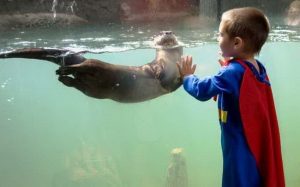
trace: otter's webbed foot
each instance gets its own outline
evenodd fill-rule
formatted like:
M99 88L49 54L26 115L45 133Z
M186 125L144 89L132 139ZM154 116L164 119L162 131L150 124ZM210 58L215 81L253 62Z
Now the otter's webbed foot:
M86 93L87 87L87 86L84 81L80 78L82 76L79 76L83 73L84 69L80 67L83 65L79 64L78 65L64 66L60 67L57 71L56 69L56 74L59 75L58 80L64 84L64 85L69 87L73 87L83 92L84 93Z
M86 91L85 83L84 85L79 79L68 76L59 76L58 79L61 82L66 86L71 87L73 87L83 92L84 94Z
M82 72L80 66L81 66L79 63L78 65L62 66L57 70L56 69L56 74L62 76L66 75L75 74L78 72Z

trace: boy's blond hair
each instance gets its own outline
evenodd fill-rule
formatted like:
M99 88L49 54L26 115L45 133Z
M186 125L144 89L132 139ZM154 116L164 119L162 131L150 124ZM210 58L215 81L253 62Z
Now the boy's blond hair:
M222 18L224 25L225 31L231 38L238 37L242 38L245 43L245 50L251 53L258 54L266 41L269 33L270 27L269 22L267 18L262 11L256 8L248 7L243 8L238 8L229 10L223 13Z

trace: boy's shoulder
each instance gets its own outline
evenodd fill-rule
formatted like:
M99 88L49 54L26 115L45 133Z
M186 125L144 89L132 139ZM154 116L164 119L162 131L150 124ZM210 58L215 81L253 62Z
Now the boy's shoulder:
M229 62L226 66L222 66L221 70L220 71L226 74L239 74L244 73L245 69L244 68L239 62L233 60Z
M238 62L239 61L233 60L228 63L228 67L229 69L238 70L244 70L244 67Z

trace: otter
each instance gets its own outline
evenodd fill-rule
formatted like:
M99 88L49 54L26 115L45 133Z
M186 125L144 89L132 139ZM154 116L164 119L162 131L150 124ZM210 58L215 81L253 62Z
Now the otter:
M156 57L152 62L139 66L133 66L117 65L105 62L95 59L87 59L81 55L86 51L77 53L64 49L30 48L17 50L0 54L0 58L25 58L45 60L58 64L61 67L55 72L59 76L58 80L68 87L73 87L79 90L88 96L99 99L111 99L118 102L127 103L131 103L140 102L156 98L160 96L174 91L182 85L182 81L180 75L176 62L180 61L183 52L182 47L177 40L176 36L170 31L164 31L154 38L154 42L156 50Z

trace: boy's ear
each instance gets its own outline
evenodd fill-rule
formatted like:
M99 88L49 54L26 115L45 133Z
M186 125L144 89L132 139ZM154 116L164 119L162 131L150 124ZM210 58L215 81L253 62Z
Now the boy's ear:
M234 40L234 48L237 49L241 48L244 44L244 42L242 38L240 37L235 37Z

